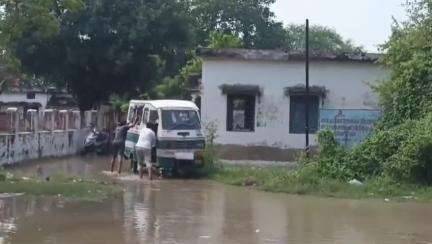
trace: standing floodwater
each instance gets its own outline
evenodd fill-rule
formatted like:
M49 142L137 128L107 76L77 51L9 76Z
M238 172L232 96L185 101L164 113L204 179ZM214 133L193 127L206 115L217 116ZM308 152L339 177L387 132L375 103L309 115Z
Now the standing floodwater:
M223 185L207 181L180 180L140 181L134 176L121 178L125 190L123 198L98 203L66 202L60 198L14 197L0 197L0 243L187 243L335 243L432 243L432 204L410 204L387 203L376 201L359 201L315 198L266 193ZM108 158L70 158L46 160L38 167L34 165L15 169L17 175L39 175L46 177L57 172L67 172L87 177L105 177L99 173L109 168Z

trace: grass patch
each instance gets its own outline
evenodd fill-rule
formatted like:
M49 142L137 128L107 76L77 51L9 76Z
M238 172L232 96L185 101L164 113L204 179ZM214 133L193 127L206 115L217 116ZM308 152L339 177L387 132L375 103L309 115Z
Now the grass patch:
M207 171L207 177L219 182L231 185L252 187L263 191L294 194L299 195L309 195L338 198L365 199L388 199L394 201L407 201L432 202L432 187L421 186L397 183L384 179L372 179L365 182L363 186L357 186L338 180L319 177L312 166L306 166L294 172L282 167L266 167L262 168L258 167L236 166L225 166L223 167L215 167Z
M109 198L121 196L122 188L116 185L93 181L83 180L79 178L62 175L56 175L51 177L49 181L45 181L25 178L24 179L0 177L0 193L23 193L28 195L41 196L58 196L73 200L88 201L102 201Z

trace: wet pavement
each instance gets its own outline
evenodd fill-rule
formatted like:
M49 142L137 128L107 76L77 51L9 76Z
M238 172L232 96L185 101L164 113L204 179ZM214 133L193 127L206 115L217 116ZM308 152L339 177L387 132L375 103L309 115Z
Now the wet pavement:
M135 176L124 175L120 180L125 189L124 197L99 203L77 202L67 202L59 198L18 196L1 196L0 201L0 243L200 243L391 243L432 243L432 204L400 203L387 203L383 201L367 201L328 199L274 194L223 185L209 181L180 180L142 181ZM107 177L100 173L108 168L108 159L95 157L81 158L53 159L40 161L39 167L35 164L15 169L16 175L46 177L60 171L91 178L96 177Z

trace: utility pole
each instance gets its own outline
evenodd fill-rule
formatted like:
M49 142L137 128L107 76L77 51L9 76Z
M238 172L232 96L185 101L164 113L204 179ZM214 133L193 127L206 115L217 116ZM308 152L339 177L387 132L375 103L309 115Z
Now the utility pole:
M310 93L309 82L309 21L310 20L306 19L306 41L305 45L306 47L305 51L306 71L306 93L305 114L305 126L306 144L305 146L306 154L309 155L309 104Z

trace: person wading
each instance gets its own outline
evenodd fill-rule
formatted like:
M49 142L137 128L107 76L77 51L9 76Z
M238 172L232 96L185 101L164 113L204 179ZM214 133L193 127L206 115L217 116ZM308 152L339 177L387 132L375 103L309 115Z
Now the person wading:
M123 161L125 145L126 138L127 132L130 128L134 127L137 124L138 120L136 120L135 123L127 124L124 122L119 122L115 130L114 134L114 138L112 142L113 150L113 155L111 163L111 172L114 172L116 158L118 157L120 162L119 164L118 173L120 174L121 172Z
M156 137L154 131L147 127L145 127L140 130L139 137L137 144L135 146L135 150L137 155L137 159L139 166L140 178L143 178L144 172L144 167L146 167L148 172L149 179L152 180L153 171L152 160L152 150L156 145Z

